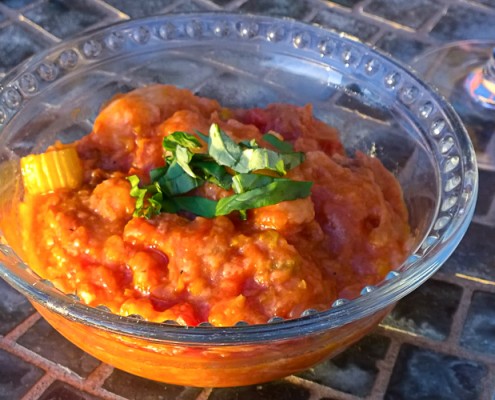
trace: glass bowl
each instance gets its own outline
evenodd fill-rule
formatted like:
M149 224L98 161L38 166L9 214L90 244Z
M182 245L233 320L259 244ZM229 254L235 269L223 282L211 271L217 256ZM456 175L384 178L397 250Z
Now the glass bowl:
M75 296L62 294L47 281L41 279L14 253L19 238L0 236L0 276L29 298L39 312L63 335L90 354L116 367L147 378L181 385L218 386L246 385L274 379L297 372L338 353L373 329L400 298L412 291L436 271L455 249L465 232L473 214L477 190L477 170L473 148L459 119L447 102L404 67L351 37L293 21L257 16L214 13L161 16L126 22L91 32L38 54L5 76L0 91L0 153L1 169L0 206L5 211L20 198L18 157L41 151L56 140L70 142L91 131L92 123L102 104L116 93L156 82L173 84L216 99L225 106L236 107L264 106L272 102L286 102L300 105L311 103L317 117L340 130L345 148L351 152L358 150L379 158L401 183L409 212L414 238L410 256L378 285L362 287L360 296L352 300L339 299L325 312L306 310L300 318L288 320L274 318L264 325L239 324L226 328L207 326L187 327L147 322L138 318L117 316L102 308L87 307Z

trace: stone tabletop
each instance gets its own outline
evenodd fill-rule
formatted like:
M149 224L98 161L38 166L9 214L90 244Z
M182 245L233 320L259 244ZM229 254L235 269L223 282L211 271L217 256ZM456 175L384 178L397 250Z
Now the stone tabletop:
M102 363L78 349L53 330L36 312L24 297L0 280L0 400L83 400L96 399L231 400L429 399L495 400L495 253L493 244L495 237L495 172L480 170L480 194L475 218L462 242L453 255L432 279L398 303L392 312L374 332L338 356L298 375L261 385L223 389L203 389L162 384L133 376ZM163 13L222 10L246 12L275 16L286 16L346 32L391 54L407 65L416 55L433 46L459 39L495 39L495 0L149 0L2 0L0 4L0 78L10 69L29 56L75 34L121 20Z

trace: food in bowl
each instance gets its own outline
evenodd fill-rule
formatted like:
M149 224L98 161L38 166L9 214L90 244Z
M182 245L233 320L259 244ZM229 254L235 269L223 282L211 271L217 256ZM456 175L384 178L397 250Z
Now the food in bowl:
M274 317L297 318L306 310L326 310L338 298L355 298L364 286L376 284L392 269L401 264L409 251L410 235L407 210L398 181L377 159L358 152L353 159L346 155L336 130L313 117L311 106L299 107L287 104L272 104L264 108L232 109L223 107L215 100L193 95L191 91L168 85L152 85L118 95L105 105L96 119L92 132L78 141L68 144L55 144L42 154L25 156L21 161L25 191L24 199L19 205L22 237L20 253L31 268L65 293L73 293L90 306L104 305L119 315L138 315L152 322L174 321L192 327L206 321L215 326L232 326L240 321L261 325Z
M44 151L56 142L71 143L90 132L103 102L117 93L159 82L185 87L205 97L214 98L229 109L264 107L269 103L312 104L314 116L340 131L342 144L349 154L370 154L379 159L399 180L409 216L412 242L405 260L376 284L363 287L356 298L351 294L337 300L323 311L306 310L297 318L273 318L262 324L239 324L227 327L204 325L190 326L146 321L136 316L124 316L109 312L107 308L88 306L79 296L67 295L55 288L50 280L41 279L13 250L21 248L17 213L10 213L11 222L1 221L9 230L9 239L0 229L0 277L27 296L42 316L64 336L95 357L125 371L151 379L182 385L205 386L229 386L253 384L275 379L300 371L338 353L373 329L399 299L419 286L441 266L459 243L473 214L477 190L476 164L471 143L458 118L442 98L394 61L352 38L294 21L255 16L228 14L185 14L135 20L93 31L40 53L5 76L0 92L0 162L5 162L0 170L0 210L17 205L23 195L17 184L20 180L19 159L30 154L52 156ZM148 186L142 175L134 194ZM256 142L263 148L274 149L260 140ZM204 127L203 136L208 134L211 125ZM294 175L300 167L288 169Z

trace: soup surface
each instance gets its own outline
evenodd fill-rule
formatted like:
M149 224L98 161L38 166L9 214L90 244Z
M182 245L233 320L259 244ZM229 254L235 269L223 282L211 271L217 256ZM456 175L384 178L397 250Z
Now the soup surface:
M77 294L82 301L92 306L105 305L113 312L124 315L137 314L151 321L173 320L183 325L195 325L207 321L216 326L230 326L241 320L253 324L264 323L272 317L295 318L307 309L325 310L338 298L354 298L364 286L377 283L406 257L410 236L407 212L398 182L379 160L360 153L345 155L336 130L313 117L311 108L284 104L274 104L262 109L225 109L215 100L194 96L190 91L170 86L156 85L138 89L111 99L99 113L92 132L80 140L69 145L55 144L47 152L75 149L82 168L81 178L71 187L33 193L27 190L19 207L22 230L22 255L34 270L64 292ZM211 217L198 216L190 212L161 212L146 216L136 214L136 200L129 177L138 176L141 187L151 184L150 172L165 166L167 154L162 141L176 132L186 132L194 136L202 146L194 152L206 151L206 136L214 123L237 143L254 139L261 148L276 150L264 135L267 131L304 154L304 161L285 172L284 179L313 182L308 196ZM232 195L232 191L209 181L184 194L216 201ZM254 171L259 175L273 176L273 171Z

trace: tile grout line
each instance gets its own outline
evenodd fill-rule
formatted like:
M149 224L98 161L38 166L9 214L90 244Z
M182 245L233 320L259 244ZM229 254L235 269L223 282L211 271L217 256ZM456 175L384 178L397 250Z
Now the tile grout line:
M340 5L332 3L323 4L319 11L334 10L344 15L349 15L363 22L368 23L378 28L378 31L368 40L360 40L368 44L375 44L374 42L370 42L370 40L378 41L381 37L384 34L391 31L418 40L422 41L428 44L434 44L438 42L427 35L415 29L375 15L364 12L363 7L367 5L370 1L364 0L362 2L357 4L353 9L349 9Z
M171 0L171 3L164 7L159 10L159 13L163 13L164 14L169 13L175 9L175 8L184 3L184 0Z
M483 381L482 390L482 394L480 400L493 400L495 397L495 367L489 366L488 367L488 372Z
M195 5L196 4L198 4L208 9L206 10L217 11L222 11L225 9L224 8L218 5L211 0L193 0Z
M465 277L457 276L445 273L440 271L431 277L432 280L438 280L460 286L464 288L468 288L472 291L481 291L491 293L495 293L495 283L486 283L475 277L473 279L469 279L469 277Z
M85 382L85 386L102 388L104 383L112 373L115 368L108 364L102 362L86 377Z
M376 332L399 341L404 344L410 344L430 350L437 353L441 353L458 357L489 365L495 365L495 357L492 355L488 355L474 351L470 351L457 344L447 343L443 341L431 339L423 336L415 335L409 333L401 330L395 330L381 325L377 328Z
M196 398L195 400L208 400L209 397L213 390L212 388L203 388L203 389Z
M91 0L94 5L103 10L111 13L117 18L120 20L126 20L130 19L130 16L106 2L102 0Z
M225 11L226 10L233 11L239 11L238 9L245 3L249 0L233 0L233 1L224 6Z
M448 11L450 5L446 4L444 4L444 6L435 13L426 21L418 28L418 33L429 34L440 20Z
M124 398L106 390L101 386L97 379L93 382L88 383L87 379L80 376L69 368L52 361L14 342L11 346L4 346L4 343L0 342L0 349L4 350L20 358L31 365L41 369L46 373L34 385L29 391L29 400L33 400L38 399L51 383L55 381L61 381L77 389L92 395L98 396L106 400L126 400ZM102 378L106 372L108 367L112 372L114 367L101 363L106 366L100 371L96 372L98 366L90 375L94 373L101 374Z
M462 337L462 332L471 304L473 294L473 290L468 287L463 287L463 291L460 299L458 307L453 316L453 320L450 329L450 333L446 339L444 343L451 345L452 347L456 347L460 345L460 341Z
M468 0L454 0L452 1L453 5L460 5L468 8L472 8L479 11L490 14L495 14L495 9L488 7L481 3L476 2L472 2Z
M53 382L55 382L55 378L50 374L47 373L39 379L29 390L22 398L22 400L36 400L40 398L40 397Z
M392 338L387 335L387 336L391 341L386 353L385 357L377 362L379 370L379 372L372 388L370 395L370 399L378 398L379 397L383 397L389 384L400 349L402 342L396 339L397 338Z
M5 15L6 15L11 22L18 25L23 26L30 32L34 34L41 34L43 41L50 45L60 42L60 39L44 29L26 16L24 16L23 11L27 10L28 11L36 6L41 5L46 1L42 0L37 2L32 3L25 7L20 10L16 10L6 6L0 3L0 11Z
M14 342L21 336L37 322L41 319L41 315L36 312L29 316L4 336L1 340L6 342L4 343Z
M305 388L310 391L310 398L307 400L317 400L323 397L330 397L334 400L357 400L360 398L353 395L334 389L330 386L326 386L322 384L293 375L286 377L282 379L286 381Z

